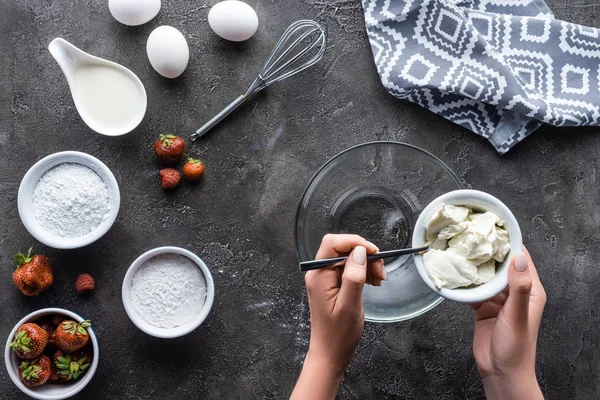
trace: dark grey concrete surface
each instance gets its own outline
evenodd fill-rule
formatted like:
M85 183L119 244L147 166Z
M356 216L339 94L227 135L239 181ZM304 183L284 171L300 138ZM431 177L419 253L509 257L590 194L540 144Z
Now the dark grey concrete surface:
M503 199L517 216L548 293L548 302L540 332L538 376L547 399L597 399L600 395L600 346L598 305L600 300L600 204L597 178L600 128L570 129L543 128L504 157L498 156L486 141L418 107L390 97L379 83L364 30L359 0L247 1L257 9L261 25L255 37L243 44L228 43L213 35L205 18L214 1L165 1L158 17L144 26L133 28L118 24L109 13L106 1L0 0L0 212L2 219L0 234L0 336L3 342L14 325L25 314L46 306L66 307L92 319L101 345L100 366L93 381L77 398L98 399L281 399L289 395L298 375L309 338L308 313L302 275L297 272L293 228L296 207L306 183L322 163L349 146L378 139L403 141L425 148L445 161L468 187L487 191ZM472 324L468 307L447 301L433 311L413 321L386 325L367 324L361 346L342 383L339 397L346 399L476 399L484 396L471 352ZM122 205L116 224L103 239L81 250L63 251L46 248L31 237L20 222L17 210L17 191L21 178L33 163L48 154L65 150L83 151L98 157L112 169L122 189ZM154 339L139 331L126 316L121 301L121 283L128 266L141 252L160 245L178 245L198 253L213 270L217 293L212 313L203 326L183 339L169 341ZM171 132L186 136L247 87L283 29L297 18L317 18L327 26L330 45L323 62L313 70L282 83L238 111L206 139L190 147L188 153L202 157L208 167L204 180L197 187L184 184L172 195L161 190L151 145L159 133ZM149 100L146 119L134 132L119 138L103 137L89 130L75 111L65 80L45 46L58 35L96 55L122 63L137 73L146 86ZM189 42L191 57L188 69L178 80L165 80L153 71L145 55L145 41L151 30L165 23L181 30ZM55 273L55 286L38 298L26 298L11 284L12 254L31 246L51 259ZM600 8L594 0L551 0L550 5L559 18L599 27ZM86 270L96 278L98 289L87 299L79 299L74 290L75 277ZM23 398L2 367L0 371L0 399Z

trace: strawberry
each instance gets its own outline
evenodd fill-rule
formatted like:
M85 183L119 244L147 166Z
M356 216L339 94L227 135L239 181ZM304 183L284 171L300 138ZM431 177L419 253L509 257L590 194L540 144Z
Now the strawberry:
M45 331L48 333L48 344L50 345L54 345L55 343L55 339L54 335L55 329L54 327L51 323L47 322L39 323L39 320L38 322L39 326Z
M194 181L199 180L202 176L204 172L204 164L200 160L189 158L187 163L183 166L183 174L185 178L189 181Z
M164 135L161 134L159 138L154 145L154 150L159 162L164 165L176 165L183 159L185 148L185 143L182 138L170 134Z
M18 328L15 334L14 340L8 344L13 350L17 356L23 359L30 360L37 357L41 354L48 343L49 337L48 332L38 325L34 323L25 323Z
M73 352L78 350L84 346L88 342L89 338L87 328L91 326L91 323L88 319L78 323L72 320L65 320L56 328L55 335L56 344L58 348L66 352Z
M52 325L55 327L57 327L66 319L64 315L60 314L53 314L51 318Z
M95 287L95 283L94 278L90 275L86 273L83 273L78 276L76 280L76 290L78 294L84 294L92 291Z
M22 382L26 385L32 387L43 385L49 378L51 374L51 362L48 356L42 354L40 357L30 361L23 361L19 367L20 371L19 376Z
M166 189L173 189L177 187L179 183L181 177L180 172L176 170L171 168L165 168L160 170L159 174L161 181L162 187Z
M76 354L72 353L63 353L60 349L53 355L53 362L57 371L56 375L59 380L64 382L78 379L80 375L84 374L91 364L92 358L86 355L82 351Z
M91 362L93 359L93 348L89 342L88 343L88 344L81 349L75 354L80 358L84 357L87 358L87 362Z
M27 254L19 253L13 257L18 269L12 273L12 277L14 284L27 296L37 296L44 290L51 286L53 282L53 276L49 260L44 255L32 255L32 248L30 248Z
M55 382L59 382L58 369L54 363L52 363L51 369L51 373L49 379L49 381Z

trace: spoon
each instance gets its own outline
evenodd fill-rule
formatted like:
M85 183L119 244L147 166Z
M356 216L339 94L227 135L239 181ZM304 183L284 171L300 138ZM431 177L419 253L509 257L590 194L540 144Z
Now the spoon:
M308 261L299 263L300 269L302 271L306 271L330 267L342 262L346 261L348 257L339 257ZM429 246L424 247L393 250L378 252L367 256L367 261L369 261L386 258L396 257L404 255L422 252L428 250Z
M121 65L86 53L62 38L55 38L48 46L49 51L59 65L66 78L77 110L83 121L93 130L101 134L111 136L118 136L130 132L140 124L145 114L147 106L147 100L145 88L140 80L133 72Z

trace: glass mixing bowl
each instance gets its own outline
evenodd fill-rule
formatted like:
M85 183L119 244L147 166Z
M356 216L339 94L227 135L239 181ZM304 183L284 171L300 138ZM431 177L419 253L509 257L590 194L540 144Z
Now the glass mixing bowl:
M462 188L457 176L439 159L426 151L414 146L397 142L381 141L358 145L342 152L322 166L309 183L300 202L296 220L296 245L300 261L313 260L325 233L356 233L376 244L382 251L410 247L413 227L421 211L433 200L444 193ZM366 320L374 322L396 322L416 317L432 309L443 299L425 285L416 270L412 255L384 260L389 279L379 287L365 286L363 297Z

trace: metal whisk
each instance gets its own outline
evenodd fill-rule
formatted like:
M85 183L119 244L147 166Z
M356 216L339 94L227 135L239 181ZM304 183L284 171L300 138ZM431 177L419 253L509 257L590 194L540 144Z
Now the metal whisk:
M242 104L251 96L266 88L272 84L289 77L317 63L322 57L325 51L326 40L324 30L317 22L310 20L299 20L289 26L278 41L259 74L245 94L241 95L190 136L191 141L198 139Z

